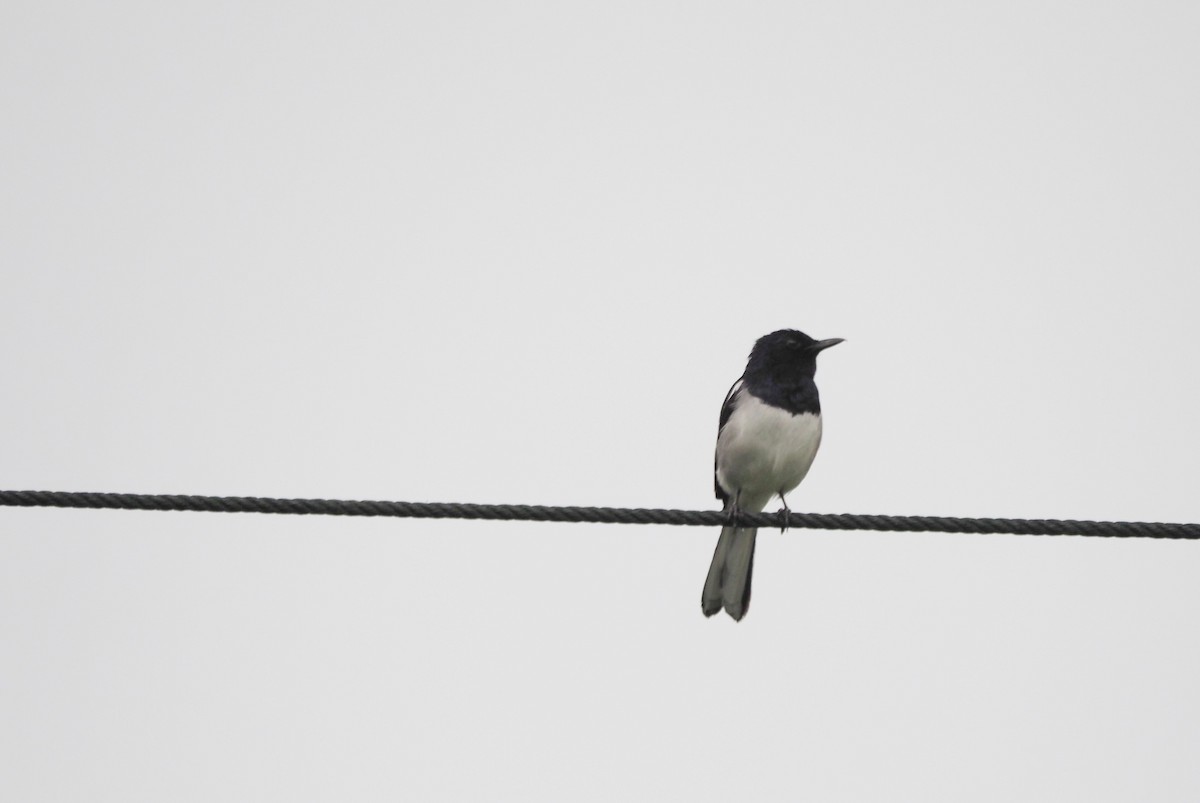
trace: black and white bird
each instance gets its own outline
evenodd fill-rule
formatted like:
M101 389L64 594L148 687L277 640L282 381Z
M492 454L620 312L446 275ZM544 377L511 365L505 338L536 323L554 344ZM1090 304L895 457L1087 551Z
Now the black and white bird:
M822 424L819 397L814 378L818 353L843 341L840 337L818 341L797 330L780 330L762 337L754 344L744 373L730 388L721 410L715 458L715 490L727 513L762 511L771 498L778 495L787 510L786 494L795 489L807 474L821 442ZM723 609L734 619L740 621L748 611L757 528L723 527L701 597L704 615L711 616Z

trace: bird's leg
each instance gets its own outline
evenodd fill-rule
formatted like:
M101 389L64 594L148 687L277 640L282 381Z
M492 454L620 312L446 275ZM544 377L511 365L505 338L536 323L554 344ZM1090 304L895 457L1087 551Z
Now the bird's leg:
M784 520L781 526L781 534L785 533L789 526L790 522L790 514L791 512L783 492L781 490L779 494L782 505L782 511L785 515Z
M728 526L736 526L737 519L741 512L740 503L740 488L733 496L732 504L727 512L727 520Z

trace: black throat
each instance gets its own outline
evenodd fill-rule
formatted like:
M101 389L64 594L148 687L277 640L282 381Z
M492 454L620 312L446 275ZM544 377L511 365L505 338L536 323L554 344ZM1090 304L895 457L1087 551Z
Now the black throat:
M743 379L745 389L767 404L783 409L794 415L806 413L820 414L820 403L818 391L811 369L805 370L805 366L791 366L775 365L759 368L749 365Z

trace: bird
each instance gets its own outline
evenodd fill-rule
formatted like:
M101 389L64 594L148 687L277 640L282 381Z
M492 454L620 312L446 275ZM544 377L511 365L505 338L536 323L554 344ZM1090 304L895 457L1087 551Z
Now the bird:
M795 489L807 474L820 445L822 434L821 406L815 378L817 354L845 340L841 338L816 340L798 330L784 329L760 337L753 346L743 375L732 385L721 408L714 464L715 492L729 518L743 512L761 512L776 494L787 512L786 494ZM702 593L702 611L709 618L723 609L737 622L748 613L757 528L726 526L722 529Z

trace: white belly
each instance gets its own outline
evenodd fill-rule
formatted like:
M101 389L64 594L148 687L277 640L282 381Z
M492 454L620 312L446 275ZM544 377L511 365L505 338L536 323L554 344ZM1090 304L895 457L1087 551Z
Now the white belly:
M734 495L741 493L740 504L744 510L762 509L773 495L789 493L805 478L821 442L822 426L820 414L805 413L796 415L764 403L744 390L737 400L735 409L718 436L717 449L717 480L726 491Z

